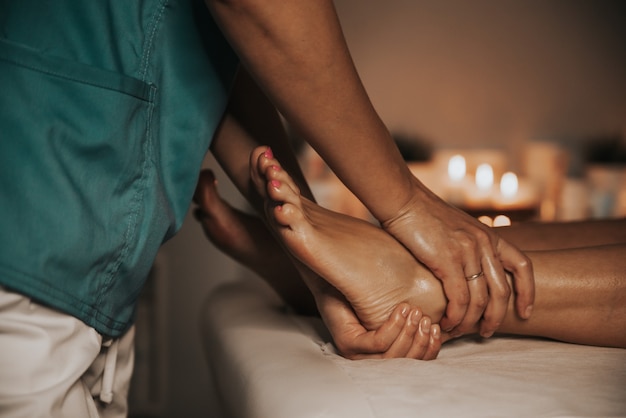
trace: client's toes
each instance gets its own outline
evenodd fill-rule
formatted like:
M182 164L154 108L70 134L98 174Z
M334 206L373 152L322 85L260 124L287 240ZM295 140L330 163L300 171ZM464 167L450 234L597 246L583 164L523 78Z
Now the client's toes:
M301 231L305 225L309 225L302 211L298 206L288 203L283 203L285 204L275 206L272 212L273 218L275 222L284 227L288 227L291 231Z
M270 199L281 204L290 204L295 206L302 210L302 202L300 193L298 188L291 185L291 179L286 172L282 171L281 175L279 175L267 182L267 194Z

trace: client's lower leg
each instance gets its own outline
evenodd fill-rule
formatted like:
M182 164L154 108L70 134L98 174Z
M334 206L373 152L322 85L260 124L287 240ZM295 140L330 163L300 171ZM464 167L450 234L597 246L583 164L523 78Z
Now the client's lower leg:
M506 240L521 249L527 251L531 250L536 251L587 247L613 244L626 243L626 219L619 219L591 220L574 222L532 223L515 224L508 227L498 228L499 235Z
M532 317L527 320L521 320L515 315L511 304L501 327L500 332L546 337L576 343L594 345L626 347L626 256L626 244L612 245L563 250L528 252L534 266L536 287L535 306Z

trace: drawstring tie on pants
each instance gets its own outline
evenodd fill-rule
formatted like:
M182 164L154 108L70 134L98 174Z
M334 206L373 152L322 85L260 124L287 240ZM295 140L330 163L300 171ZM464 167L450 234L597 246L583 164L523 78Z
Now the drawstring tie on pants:
M105 362L102 379L102 385L99 397L103 403L110 404L113 399L113 385L115 377L116 365L117 360L119 339L110 339L102 343L103 347L107 347L107 351L105 357Z

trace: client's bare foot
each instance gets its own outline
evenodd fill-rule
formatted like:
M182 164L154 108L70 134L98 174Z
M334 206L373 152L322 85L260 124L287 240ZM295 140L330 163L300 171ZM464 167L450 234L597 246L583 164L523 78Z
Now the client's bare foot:
M210 241L225 253L250 268L266 280L296 311L306 314L316 313L315 301L301 279L305 279L315 289L316 297L322 316L330 331L340 352L348 358L382 358L405 357L427 360L436 358L442 343L446 338L435 324L417 308L411 308L405 304L398 305L388 321L375 332L365 332L342 295L320 278L307 267L298 262L296 269L292 258L279 245L260 219L233 208L219 196L212 171L205 170L200 175L194 198L199 207L194 213Z
M339 290L353 307L366 328L375 329L385 322L395 307L403 302L422 308L424 314L430 316L437 323L445 310L446 300L439 281L400 244L383 230L365 221L326 210L300 195L299 190L292 179L266 147L256 148L251 157L251 177L260 195L266 198L266 210L268 219L291 253Z

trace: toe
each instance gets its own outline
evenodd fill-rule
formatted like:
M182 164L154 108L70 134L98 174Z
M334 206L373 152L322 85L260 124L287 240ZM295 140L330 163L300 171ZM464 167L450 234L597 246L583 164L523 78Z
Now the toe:
M291 227L295 227L302 221L303 217L302 213L297 206L287 203L274 206L274 218L280 225L290 227L290 229L295 229Z
M265 198L267 197L266 188L266 183L265 170L263 166L263 162L266 158L264 155L269 147L257 147L251 152L250 156L249 167L250 173L250 177L255 188L257 192L261 196Z
M299 189L294 190L292 186L290 186L289 178L285 178L285 182L277 179L269 180L267 184L267 194L269 198L276 202L287 203L299 208L302 212L302 206L301 197L299 193Z
M294 180L289 174L289 173L280 166L276 160L276 164L273 164L267 167L265 171L265 175L268 182L276 180L290 188L295 195L300 196L300 189Z
M211 188L215 188L215 182L216 182L214 174L211 170L205 169L200 172L193 198L193 201L200 206L204 207L207 200L206 194L211 192Z

